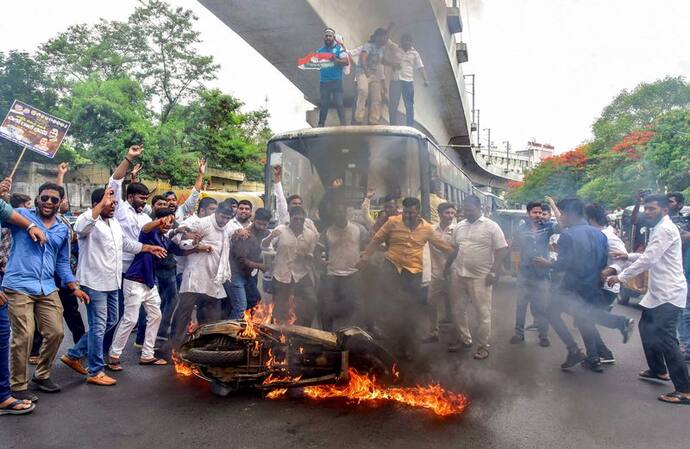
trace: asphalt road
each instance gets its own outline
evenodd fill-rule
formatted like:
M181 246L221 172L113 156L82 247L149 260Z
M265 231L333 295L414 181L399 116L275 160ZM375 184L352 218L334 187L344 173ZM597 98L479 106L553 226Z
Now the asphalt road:
M601 375L578 368L566 373L558 369L566 350L553 334L551 348L538 347L535 334L530 332L524 345L509 346L514 314L513 284L505 280L496 291L494 305L494 345L488 361L474 361L469 354L448 354L440 344L424 346L425 359L418 371L420 378L437 379L447 388L468 393L473 403L465 415L450 419L438 419L426 412L393 405L375 407L350 405L340 402L317 403L304 400L266 400L250 392L223 398L213 396L202 380L175 377L171 367L138 367L134 348L128 347L125 358L126 370L117 375L118 385L110 388L87 385L78 375L58 362L53 376L63 387L61 394L41 394L36 412L26 417L0 417L0 439L3 448L158 448L310 448L329 447L470 448L690 448L690 407L667 405L657 401L656 396L673 388L640 382L635 376L645 365L638 333L624 346L619 332L601 330L605 340L614 351L618 361ZM640 312L633 308L616 306L617 311L637 319Z

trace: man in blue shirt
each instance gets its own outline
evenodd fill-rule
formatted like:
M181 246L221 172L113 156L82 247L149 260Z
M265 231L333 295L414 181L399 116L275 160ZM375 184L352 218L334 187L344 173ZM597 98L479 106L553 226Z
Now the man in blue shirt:
M539 344L543 347L547 347L551 344L548 339L548 321L546 314L547 295L549 278L549 268L536 266L531 262L538 257L548 258L549 237L554 233L553 223L542 221L542 204L538 202L531 202L527 204L528 221L520 225L512 246L520 251L520 264L518 278L518 293L516 313L515 335L510 339L510 344L517 344L524 341L524 332L527 307L530 306L539 334Z
M56 216L61 202L64 197L64 188L54 183L45 183L39 187L39 193L36 200L37 208L35 212L24 209L16 210L24 217L46 234L47 239L45 245L41 246L20 226L10 225L13 243L2 287L9 300L9 312L13 332L11 358L12 368L11 387L14 392L25 392L28 388L28 377L27 364L36 322L44 341L32 382L38 388L47 392L60 392L60 386L51 381L50 376L53 362L63 338L62 308L54 278L58 276L77 298L85 303L89 301L88 295L81 290L71 270L69 258L69 230Z
M608 265L608 245L606 236L598 229L587 224L584 218L584 202L578 198L563 199L558 205L561 213L561 225L566 229L561 233L558 243L558 258L556 262L551 262L542 257L535 258L532 263L539 267L549 267L557 271L563 272L563 278L557 291L548 308L548 316L551 325L568 349L566 361L561 365L561 369L568 369L582 362L584 367L597 372L603 371L598 351L597 343L600 339L595 325L599 324L622 332L624 344L628 342L634 323L632 319L608 313L602 306L608 305L609 299L602 288L601 273ZM587 351L587 357L581 351L561 317L563 312L573 315Z
M331 28L326 28L324 32L324 46L317 50L318 53L329 53L333 56L332 63L327 63L320 68L320 96L319 127L324 127L332 98L335 104L341 127L345 124L345 112L343 104L343 89L342 85L343 71L343 67L349 64L346 52L342 45L336 42L335 31Z
M10 321L8 313L8 299L4 292L0 289L0 414L23 414L30 413L36 406L31 402L32 396L24 397L20 394L14 395L10 387L9 353L10 331ZM45 234L34 224L18 213L6 202L0 199L0 223L9 223L26 230L33 241L40 245L45 244L46 240ZM0 182L0 196L4 196L11 190L11 180L8 178Z

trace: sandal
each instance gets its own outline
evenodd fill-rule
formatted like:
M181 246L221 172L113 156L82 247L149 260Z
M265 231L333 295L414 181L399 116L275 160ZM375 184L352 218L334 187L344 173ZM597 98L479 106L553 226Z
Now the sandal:
M20 415L30 413L36 408L35 404L24 400L17 399L7 405L0 408L0 415L10 414L11 415ZM21 405L29 405L29 408L15 408Z
M112 371L122 371L123 369L119 358L116 358L110 357L109 362L107 365L108 369Z
M154 357L150 359L140 359L139 362L140 365L154 365L159 366L166 365L169 363L165 360Z
M673 392L669 393L659 396L658 399L663 402L675 404L690 405L690 398L688 398L678 391Z
M478 348L478 349L474 355L474 359L482 360L485 359L489 357L489 353L488 349L484 348Z
M668 382L671 380L669 375L667 374L668 373L659 375L653 373L649 370L644 370L639 373L638 376L640 379L654 381Z

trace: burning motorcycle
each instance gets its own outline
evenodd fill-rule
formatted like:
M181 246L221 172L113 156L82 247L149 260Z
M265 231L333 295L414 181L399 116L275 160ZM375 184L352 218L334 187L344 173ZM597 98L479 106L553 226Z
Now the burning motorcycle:
M335 332L328 332L296 325L283 325L257 320L255 316L245 320L229 320L200 326L193 331L175 354L176 364L182 369L191 369L194 374L210 382L214 393L223 396L241 388L271 390L327 384L347 384L351 368L389 383L395 379L395 360L362 329L351 327Z

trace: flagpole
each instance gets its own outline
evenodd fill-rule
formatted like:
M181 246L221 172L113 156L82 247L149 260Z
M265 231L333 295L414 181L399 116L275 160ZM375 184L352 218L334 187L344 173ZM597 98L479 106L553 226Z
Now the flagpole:
M26 150L27 150L27 146L24 146L24 147L10 175L9 176L10 179L12 179L21 161L22 160Z

